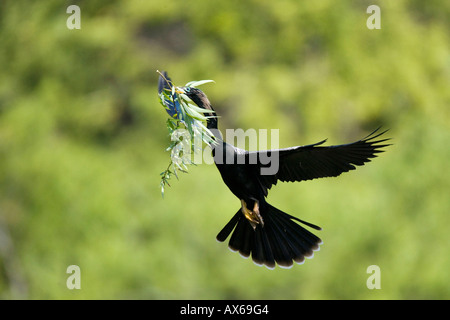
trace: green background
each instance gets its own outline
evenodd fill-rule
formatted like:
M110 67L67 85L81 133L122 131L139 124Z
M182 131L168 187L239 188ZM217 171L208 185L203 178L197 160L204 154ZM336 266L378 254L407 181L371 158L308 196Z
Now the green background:
M291 0L269 1L134 1L0 1L0 299L450 299L449 211L450 103L449 1L305 1ZM193 167L160 196L159 175L168 165L166 115L157 98L157 70L167 70L177 85L193 80L212 79L217 83L202 85L220 116L219 129L235 128L280 129L280 147L308 144L329 138L327 144L342 144L360 139L382 124L395 144L373 162L341 177L298 183L279 183L270 193L267 201L284 211L321 226L324 230L315 233L325 241L313 259L289 269L270 270L257 266L215 241L215 236L241 205L224 185L215 166L204 164ZM374 3L381 8L381 30L368 30L366 8ZM69 290L66 285L68 265L79 265L81 272L81 290ZM70 3L81 7L81 30L69 30L66 25ZM370 264L381 267L381 289L368 290L366 283Z

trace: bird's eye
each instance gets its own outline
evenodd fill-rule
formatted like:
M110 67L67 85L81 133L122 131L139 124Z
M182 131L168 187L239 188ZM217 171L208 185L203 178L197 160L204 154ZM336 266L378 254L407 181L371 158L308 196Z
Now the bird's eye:
M184 91L187 93L190 93L191 89L190 87L186 87Z

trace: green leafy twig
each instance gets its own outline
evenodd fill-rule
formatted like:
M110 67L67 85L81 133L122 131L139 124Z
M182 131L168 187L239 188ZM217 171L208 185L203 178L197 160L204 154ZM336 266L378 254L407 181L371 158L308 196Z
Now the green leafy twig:
M168 131L171 138L170 146L165 150L170 152L170 161L165 171L160 173L161 179L160 184L162 196L164 196L165 186L170 186L169 181L173 174L178 179L178 171L188 173L188 165L194 164L191 160L191 154L202 150L201 146L197 145L195 137L201 137L201 141L207 144L211 144L215 141L213 135L203 122L207 120L210 116L204 114L211 114L211 110L198 107L187 95L183 94L181 89L173 85L170 79L168 79L167 75L157 71L165 82L163 90L160 90L159 97L160 102L170 116L166 122ZM206 83L213 82L212 80L190 81L183 87L196 87Z

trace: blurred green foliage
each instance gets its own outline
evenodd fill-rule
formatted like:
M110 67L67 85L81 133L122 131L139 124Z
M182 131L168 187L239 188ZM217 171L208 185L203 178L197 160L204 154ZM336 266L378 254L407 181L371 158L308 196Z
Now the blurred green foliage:
M347 299L450 299L449 201L450 173L447 166L450 155L450 55L449 51L450 1L301 1L291 0L269 1L134 1L2 1L0 10L0 298L9 299ZM167 70L176 83L213 78L216 83L203 87L221 118L219 128L280 128L280 147L313 143L329 137L328 144L341 144L361 138L380 125L389 128L394 145L372 163L340 177L293 184L280 184L272 190L267 201L284 211L321 226L324 230L316 233L325 241L315 258L291 269L268 270L254 265L215 241L215 236L241 205L225 186L214 166L204 164L193 168L167 189L163 200L159 188L159 174L165 168L169 155L164 151L169 142L165 121L167 115L157 97L157 70ZM81 30L68 30L66 7L73 3L81 7ZM66 267L74 264L81 268L81 290L68 290ZM377 264L381 271L381 290L368 290L366 267ZM381 30L367 29L367 6L374 4L381 8Z

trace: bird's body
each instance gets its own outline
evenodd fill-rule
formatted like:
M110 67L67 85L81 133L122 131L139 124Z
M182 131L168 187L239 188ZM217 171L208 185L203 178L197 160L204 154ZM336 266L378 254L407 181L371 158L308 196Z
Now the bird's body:
M224 182L233 194L240 199L249 200L254 197L263 197L264 193L260 185L253 183L258 179L248 163L240 163L239 158L246 155L246 151L235 147L223 141L221 146L214 146L213 155L215 159L215 163L221 175ZM222 159L217 159L217 148L222 148L224 156Z
M300 225L298 222L320 231L320 227L294 217L270 205L266 200L269 189L279 181L298 181L309 180L317 178L337 176L369 161L387 145L381 143L389 139L374 140L385 132L376 133L378 129L365 138L350 144L334 146L321 146L326 140L314 144L283 149L251 152L238 148L223 141L218 129L217 117L213 115L214 110L205 94L200 89L185 87L180 89L200 107L211 110L210 117L207 122L207 126L214 134L216 143L213 147L214 160L224 182L230 190L241 201L241 207L216 237L218 241L223 242L231 235L229 242L229 248L234 251L238 251L244 257L252 256L253 261L257 264L272 268L277 264L282 267L291 267L293 262L300 263L304 262L305 257L312 257L313 251L318 250L322 240ZM276 171L263 171L269 166L266 160L269 156L279 163Z

